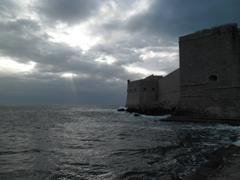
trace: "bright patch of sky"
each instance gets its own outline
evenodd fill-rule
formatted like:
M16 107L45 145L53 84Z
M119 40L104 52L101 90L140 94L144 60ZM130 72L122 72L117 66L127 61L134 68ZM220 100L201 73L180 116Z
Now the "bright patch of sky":
M31 73L34 69L36 65L36 63L31 61L27 63L20 63L11 59L8 57L0 57L0 73L7 74L11 74L11 73L15 74L18 73L16 74L22 73L24 74Z
M116 62L118 60L112 56L102 56L100 57L95 60L96 62L110 65Z
M127 65L129 66L124 66L124 67L128 72L133 73L137 73L142 75L143 76L148 76L153 74L154 75L166 75L166 72L162 71L164 72L158 71L148 70L144 68L132 65Z

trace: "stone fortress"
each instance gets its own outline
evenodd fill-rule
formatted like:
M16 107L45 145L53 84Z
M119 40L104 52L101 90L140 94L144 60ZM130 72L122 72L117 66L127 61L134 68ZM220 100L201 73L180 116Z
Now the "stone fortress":
M130 112L131 111L149 114L157 114L170 113L176 116L184 116L202 118L225 119L235 119L240 118L240 30L236 24L227 24L221 26L205 29L179 38L180 64L180 68L164 77L152 75L143 79L132 81L128 81L126 106Z

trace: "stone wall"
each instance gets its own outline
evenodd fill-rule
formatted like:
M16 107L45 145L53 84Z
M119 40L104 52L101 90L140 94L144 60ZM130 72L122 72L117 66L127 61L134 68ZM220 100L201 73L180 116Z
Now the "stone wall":
M178 69L173 72L164 77L165 78L160 79L159 84L159 102L161 106L165 109L175 109L179 101L180 95L180 70Z
M158 108L162 110L166 109L171 110L178 109L176 115L186 115L190 117L217 118L222 118L231 119L240 118L240 31L237 26L237 24L228 24L226 25L207 29L190 34L179 38L180 58L180 69L177 70L164 77L150 76L144 79L135 81L128 81L128 93L126 106L129 108L147 110L153 108Z
M183 112L191 113L211 117L224 117L228 118L235 117L240 117L240 60L239 55L240 51L239 30L236 24L230 24L201 31L186 36L180 37L179 41L180 51L180 71L181 75L180 80L180 84L181 93L179 106Z
M155 110L154 112L155 114L157 110L166 112L166 111L174 109L177 105L179 100L180 94L180 88L179 83L180 79L179 74L179 69L164 77L154 76L150 76L144 79L133 81L128 81L128 86L127 101L126 106L130 109L134 109L141 110L141 112Z
M159 79L163 78L160 76L153 76L153 75L144 79L133 81L128 81L127 98L126 106L131 109L145 109L156 108L158 105L158 87Z
M140 104L140 86L141 80L138 80L134 81L128 81L127 92L127 96L126 107L131 108L138 108Z

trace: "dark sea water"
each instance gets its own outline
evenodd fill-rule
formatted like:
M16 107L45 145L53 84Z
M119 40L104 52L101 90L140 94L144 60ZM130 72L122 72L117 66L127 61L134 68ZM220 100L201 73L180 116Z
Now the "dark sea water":
M61 180L74 179L106 180L111 179L161 179L165 180L172 179L180 179L198 167L207 160L207 155L218 148L239 140L240 136L240 127L227 125L215 124L206 124L178 123L162 122L160 117L142 116L136 117L128 113L118 112L113 108L81 107L72 106L66 107L55 106L57 107L0 107L0 180L28 180L57 179Z

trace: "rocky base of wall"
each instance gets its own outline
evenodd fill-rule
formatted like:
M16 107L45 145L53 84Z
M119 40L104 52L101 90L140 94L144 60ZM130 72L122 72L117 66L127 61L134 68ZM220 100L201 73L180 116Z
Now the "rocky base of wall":
M130 113L137 113L147 115L153 115L159 116L169 114L173 115L169 118L164 120L165 121L184 122L190 122L209 123L224 123L239 124L240 126L240 116L238 117L227 116L219 117L221 116L216 116L204 113L199 113L188 111L182 111L174 108L172 109L167 109L161 108L157 107L159 108L127 108L126 111Z
M166 119L163 119L163 121L174 122L186 122L203 123L220 123L229 124L240 125L240 118L227 118L213 117L192 115L174 115Z
M137 113L147 115L154 115L152 116L157 115L155 116L170 114L174 114L174 111L172 110L161 108L127 108L127 110L126 111L130 113Z

